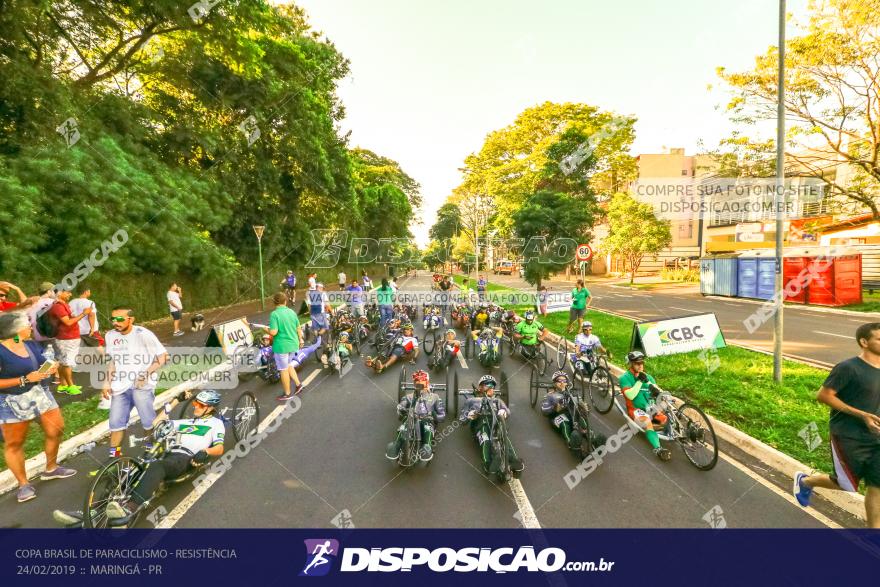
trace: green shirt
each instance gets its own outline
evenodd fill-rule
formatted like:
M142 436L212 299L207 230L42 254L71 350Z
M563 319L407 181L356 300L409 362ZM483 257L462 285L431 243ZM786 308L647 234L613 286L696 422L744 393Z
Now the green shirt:
M387 287L379 287L377 290L377 301L379 305L393 305L393 294L394 290L389 286Z
M590 294L589 290L585 288L576 288L572 290L572 303L571 308L580 310L586 308L586 301Z
M277 308L270 314L269 329L279 331L273 338L272 348L274 353L286 354L299 351L299 336L298 331L300 324L298 316L292 309L285 306Z
M523 336L521 344L528 346L537 344L537 333L544 329L543 325L536 320L531 323L533 324L527 324L525 320L523 320L516 325L515 332Z
M631 403L634 408L642 409L646 409L651 399L647 384L642 383L642 387L636 397L626 403ZM621 390L626 390L633 387L638 381L631 371L628 369L619 377L619 382ZM649 383L656 385L656 381L650 374L646 374Z

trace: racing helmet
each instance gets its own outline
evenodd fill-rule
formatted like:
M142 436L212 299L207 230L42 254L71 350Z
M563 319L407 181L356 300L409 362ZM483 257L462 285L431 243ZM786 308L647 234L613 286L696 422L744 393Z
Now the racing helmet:
M270 334L266 333L264 333L261 337L261 341L267 341L271 342L271 340L272 338Z
M292 275L293 273L293 271L291 270L287 270L287 275Z
M488 302L484 301L480 303L480 308L483 309L488 309L489 305Z
M529 323L534 320L535 316L535 312L531 310L527 310L524 314L524 319L525 319L527 323Z
M196 395L195 400L196 401L202 404L216 408L219 405L221 398L220 394L216 391L212 390L203 390Z
M478 387L489 386L493 388L493 389L497 387L498 383L496 378L490 374L486 374L481 377L478 382Z
M409 322L405 322L401 327L402 330L413 330L414 328L412 324Z
M582 330L584 330L588 328L592 328L592 323L588 321L585 321L582 325Z
M340 341L345 342L347 342L349 340L350 336L348 332L342 332L340 335Z
M641 351L637 351L628 352L626 359L627 363L640 362L644 362L646 356Z
M558 370L553 373L552 378L552 380L555 384L559 379L564 378L567 382L568 380L568 373L562 370Z
M445 333L447 336L451 334L454 336L456 335L456 331L452 328L448 328Z
M412 378L413 382L415 385L416 389L422 388L427 389L429 386L429 376L427 372L423 370L418 370L413 373Z

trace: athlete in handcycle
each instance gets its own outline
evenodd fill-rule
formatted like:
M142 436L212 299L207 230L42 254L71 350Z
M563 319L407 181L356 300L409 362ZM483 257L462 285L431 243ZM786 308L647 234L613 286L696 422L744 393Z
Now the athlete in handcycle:
M379 356L375 358L368 357L365 363L366 366L375 370L377 374L381 373L400 359L408 360L409 364L414 364L419 354L419 344L417 339L414 335L414 329L412 323L406 323L401 328L402 333L395 338L390 347L389 353L387 357Z
M444 402L431 386L427 372L419 370L412 374L412 391L403 395L397 406L397 413L402 422L398 428L395 440L388 444L385 455L389 460L397 460L401 466L411 466L418 460L427 462L433 458L434 432L437 424L445 420L446 412ZM397 394L408 391L408 386L404 383L406 374L405 368L401 374L401 383Z
M423 346L426 354L432 354L440 336L440 333L445 324L445 319L442 315L442 309L436 305L425 306L423 322L424 332L424 337Z
M633 429L643 432L658 458L667 462L671 457L670 451L661 445L661 441L677 441L692 465L702 470L711 470L717 462L718 454L717 440L710 419L696 406L687 402L677 405L677 400L669 393L660 388L653 377L645 371L645 354L635 349L627 355L627 370L620 376L618 392L612 378L597 385L595 373L590 382L590 393L592 402L598 412L605 414L615 405Z
M475 352L480 365L489 369L500 366L502 354L502 337L503 335L501 327L491 327L487 325L478 332L473 331L466 345L466 358L471 358Z
M456 331L451 328L446 330L444 338L439 344L439 350L433 355L429 361L429 369L436 371L443 368L447 368L451 366L454 359L461 349L461 344L456 337Z
M603 347L599 338L592 333L592 323L587 321L582 324L582 331L574 339L575 351L570 353L564 343L559 345L557 353L557 364L559 369L563 369L570 360L571 369L576 379L588 381L596 369L601 366L607 371L608 367L606 357L611 358L611 353Z
M524 468L524 464L518 456L507 431L507 421L510 415L510 410L504 400L504 393L496 395L498 381L493 375L484 375L471 390L454 390L457 408L459 395L465 398L459 413L459 421L468 422L470 431L478 445L484 473L497 476L500 481L507 481L511 475L517 476ZM506 378L502 373L502 379L505 383L501 391L506 392Z
M220 394L212 390L202 390L193 399L191 390L182 392L169 402L153 422L152 446L140 459L126 456L114 458L99 471L86 498L84 510L70 512L58 510L52 513L55 521L65 525L92 528L133 526L141 515L161 492L165 484L180 482L192 477L212 459L219 457L224 453L225 419L217 410L221 400ZM257 427L258 407L252 394L245 392L236 403L231 423L236 440L255 432ZM169 416L176 406L192 398L192 417L170 420Z
M535 366L538 370L539 374L544 375L546 371L547 359L547 351L543 339L545 332L544 326L536 320L534 311L528 310L523 314L523 319L516 324L513 334L514 350L511 354L517 354Z
M570 450L578 453L584 459L607 440L605 436L593 430L589 418L589 406L573 386L567 373L561 370L554 372L549 384L540 381L537 371L533 369L530 380L530 404L535 408L540 388L548 390L541 402L541 412L549 419L551 426L561 434Z

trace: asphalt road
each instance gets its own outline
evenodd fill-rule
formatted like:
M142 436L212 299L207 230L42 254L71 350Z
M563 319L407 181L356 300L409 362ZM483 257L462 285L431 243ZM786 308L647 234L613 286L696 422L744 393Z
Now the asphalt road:
M612 311L640 321L679 317L695 313L715 312L727 342L771 352L773 348L773 319L769 320L751 334L743 323L761 307L754 302L733 298L709 298L702 296L696 288L639 291L618 287L598 281L588 282L587 286L594 298L592 304L594 308ZM786 305L784 312L784 337L783 352L790 357L801 358L829 367L858 353L854 336L856 328L864 323L877 320L877 313L870 313L860 316L814 311ZM490 281L510 287L534 289L517 276L493 276ZM552 280L545 283L553 291L568 291L574 287L571 282Z
M526 466L520 481L501 485L481 474L476 447L465 426L455 427L453 414L439 428L440 439L432 463L402 470L384 457L385 446L393 437L398 422L395 407L399 370L395 367L376 377L359 363L342 379L310 360L302 374L313 379L302 394L302 406L246 457L237 459L231 468L198 499L193 499L191 483L172 487L157 503L177 519L175 527L214 528L330 527L340 524L340 512L355 527L436 527L440 528L519 527L521 515L545 527L710 527L704 516L719 509L727 527L820 527L824 524L755 474L761 464L736 466L723 457L713 471L701 472L689 465L682 452L673 446L673 460L664 464L654 457L646 441L639 435L607 457L600 467L570 491L563 478L578 462L541 414L528 406L528 370L521 361L505 356L502 368L511 379L511 436ZM89 453L78 455L65 464L79 469L77 477L37 484L38 498L23 504L16 503L14 491L0 497L0 527L52 527L51 510L80 508L91 479L86 474L107 458L104 444ZM224 393L231 403L239 391L250 390L257 394L263 419L275 408L280 385L270 386L256 379ZM614 410L606 416L594 416L594 427L608 435L625 423ZM461 388L484 374L472 361L465 367L457 366ZM427 288L428 276L401 281L406 290ZM266 314L250 315L252 321L265 322ZM178 507L187 498L188 510ZM179 343L190 344L190 334Z

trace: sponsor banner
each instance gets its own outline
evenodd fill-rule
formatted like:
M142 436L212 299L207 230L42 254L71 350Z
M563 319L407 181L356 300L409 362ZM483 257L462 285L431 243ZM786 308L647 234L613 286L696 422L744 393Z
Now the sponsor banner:
M234 320L218 324L213 327L205 346L208 347L221 347L228 356L232 356L239 347L249 347L253 345L253 335L250 326L244 317Z
M554 293L548 293L547 298L547 313L562 312L568 312L571 307L572 301L572 297L570 292L558 292Z
M726 346L723 335L714 313L707 313L659 321L648 321L634 324L632 349L640 348L649 357L685 353L698 350L722 348Z
M270 529L252 530L208 529L97 531L67 530L0 530L0 578L4 585L27 586L149 586L193 583L227 585L308 585L311 580L320 585L451 585L632 585L644 582L645 553L674 547L676 553L686 553L688 576L715 578L718 585L847 584L870 584L880 562L880 535L868 531L711 529L699 529L456 530ZM803 553L814 550L824 554L804 565Z

